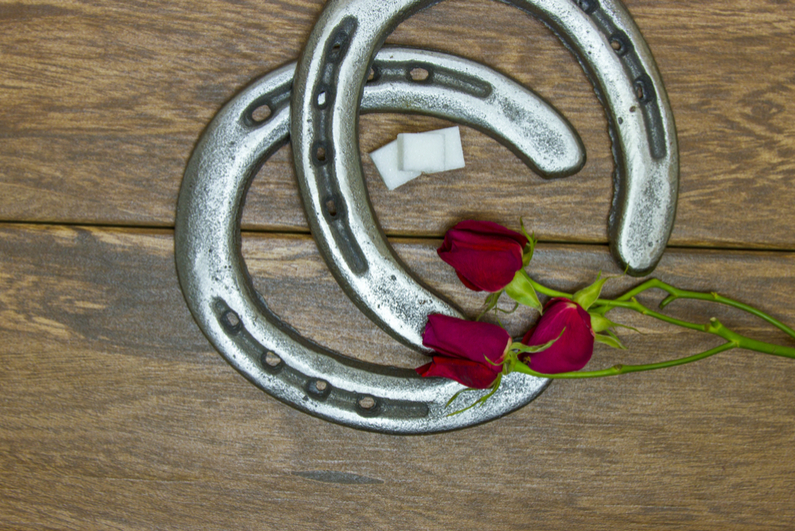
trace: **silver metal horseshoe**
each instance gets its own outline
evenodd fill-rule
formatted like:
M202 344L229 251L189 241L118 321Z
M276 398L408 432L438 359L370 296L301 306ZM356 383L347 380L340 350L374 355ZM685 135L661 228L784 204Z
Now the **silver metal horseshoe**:
M291 89L295 67L294 63L264 76L231 100L215 117L202 136L189 161L180 190L175 227L175 256L180 284L190 310L204 333L225 358L251 382L275 397L303 411L351 427L400 434L430 433L466 427L500 417L530 402L544 390L550 381L515 373L505 377L499 390L485 405L449 418L444 402L462 387L451 380L421 378L412 370L390 368L350 359L306 340L269 310L264 299L253 287L240 250L240 219L246 192L260 165L288 140ZM492 113L472 91L493 90L494 85L513 88L512 104L531 117L544 116L545 130L559 133L572 171L585 160L580 141L563 118L528 90L475 63L443 54L406 49L383 49L373 61L380 77L363 91L362 111L407 110L418 112L425 110L491 131L494 126L477 122ZM533 159L532 121L521 123L508 116L494 134L525 158ZM416 85L408 74L418 64L448 68L446 82ZM266 104L272 113L265 120L257 122L255 110Z
M329 0L302 54L294 85L291 131L296 172L309 224L325 261L342 287L363 312L394 337L422 352L421 336L429 313L456 314L447 305L413 278L398 260L380 229L368 198L358 151L357 110L375 52L394 27L413 14L442 0ZM678 190L678 149L673 117L662 82L652 56L637 26L620 0L504 0L538 17L575 53L606 108L615 161L614 196L608 224L611 249L620 266L632 275L644 275L653 269L661 257L673 227ZM320 90L330 94L321 107L315 96ZM438 72L428 67L429 79L434 79ZM338 215L328 215L331 206Z

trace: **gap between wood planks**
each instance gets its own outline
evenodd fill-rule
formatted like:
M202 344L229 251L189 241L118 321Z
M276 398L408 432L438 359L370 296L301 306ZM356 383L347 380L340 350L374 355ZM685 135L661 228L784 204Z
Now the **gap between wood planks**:
M27 226L76 227L107 229L142 230L157 230L174 231L174 225L168 224L120 224L81 222L22 221L0 219L0 226L16 226L23 227ZM666 249L701 250L715 252L736 252L741 251L787 253L795 252L795 249L761 246L755 246L705 245L680 243L678 244L669 244ZM276 228L272 229L245 229L241 231L242 236L251 235L311 236L311 232L307 229L303 230L292 228ZM609 246L606 241L549 239L539 238L538 243L556 245ZM409 241L431 241L443 239L444 235L418 235L407 233L386 233L389 239Z

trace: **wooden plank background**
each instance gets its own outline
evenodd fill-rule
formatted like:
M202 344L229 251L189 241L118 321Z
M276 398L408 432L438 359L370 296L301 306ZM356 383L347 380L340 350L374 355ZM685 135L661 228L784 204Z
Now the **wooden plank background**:
M397 437L354 431L306 416L261 393L230 368L203 337L183 302L173 265L173 216L182 172L198 136L220 106L254 78L296 58L324 3L319 0L172 1L26 0L0 4L0 529L570 529L792 529L795 513L795 362L737 351L686 367L613 379L554 383L535 403L501 420L460 432L424 437ZM682 158L681 197L671 246L655 275L687 288L713 290L756 304L787 322L795 323L795 189L792 185L795 166L795 1L628 0L628 6L655 54L676 115ZM540 23L501 3L482 0L448 0L401 24L387 42L447 50L490 65L533 88L565 114L584 139L589 161L581 173L564 181L543 182L491 138L462 128L467 169L417 180L389 193L364 155L369 191L380 222L406 263L425 281L474 314L482 298L462 288L433 252L446 228L464 218L490 219L515 227L521 215L544 241L532 267L533 275L564 290L590 283L597 270L618 274L605 247L613 165L604 114L576 61ZM359 314L327 272L310 238L296 190L288 146L263 167L250 192L244 217L244 253L257 285L275 311L304 334L343 353L378 363L414 367L425 358L399 345ZM597 348L594 364L660 359L710 348L711 340L622 314L643 333L622 333L631 350L624 353ZM388 114L364 116L360 123L362 151L368 152L402 133L445 126L442 120ZM734 310L716 312L728 326L763 339L788 342L782 335ZM669 311L692 320L713 315L711 307L682 301ZM518 311L505 324L520 334L534 315ZM622 277L610 288L615 292L636 282Z

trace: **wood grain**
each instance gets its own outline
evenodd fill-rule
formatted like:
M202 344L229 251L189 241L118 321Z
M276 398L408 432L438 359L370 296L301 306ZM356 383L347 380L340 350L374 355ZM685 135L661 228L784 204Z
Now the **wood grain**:
M171 227L184 164L202 130L220 106L255 77L296 58L324 2L320 0L129 2L121 0L45 2L27 0L0 5L0 69L4 74L0 87L0 220ZM672 0L634 0L627 3L654 52L667 87L677 121L682 155L682 182L677 224L671 242L681 246L795 249L792 175L795 167L795 111L792 105L795 55L795 2L776 0L754 2L713 0L695 3ZM605 243L613 166L604 114L576 61L540 23L499 2L448 0L414 17L399 27L388 42L430 47L459 54L487 64L532 87L564 113L582 135L588 152L588 164L580 174L565 181L545 182L523 167L506 149L477 132L465 128L463 138L468 165L465 170L417 180L393 193L387 192L366 156L364 162L370 193L381 224L392 235L437 236L462 217L486 218L512 225L522 214L545 241ZM244 222L249 229L307 232L297 195L288 147L266 164L252 190ZM397 115L363 116L360 126L362 151L367 152L393 139L397 133L444 126L442 121Z
M395 437L355 431L314 419L266 396L244 380L214 352L191 319L177 285L170 231L7 225L0 228L0 529L530 529L789 529L795 518L795 390L795 363L740 351L669 371L593 381L554 383L539 399L521 411L487 425L450 434L421 437ZM310 238L249 234L243 239L247 263L270 306L305 334L352 355L378 362L411 366L418 360L361 317L325 269ZM742 300L752 301L785 321L794 322L795 253L674 250L666 254L657 273L666 280L694 289L716 287ZM531 272L565 290L588 283L598 269L615 273L604 247L547 245L540 247ZM598 349L594 364L665 357L703 349L711 341L623 315L643 332L623 334L631 349L628 354ZM435 242L396 241L397 251L419 276L473 312L481 298L461 288L451 270L435 258ZM718 314L727 325L758 337L787 341L764 325L726 308ZM711 315L705 306L681 302L670 311L688 318ZM508 326L518 334L533 316L513 315ZM613 290L635 280L617 280Z
M205 339L187 311L175 276L172 228L181 175L197 139L220 106L255 78L297 58L325 2L321 0L60 0L11 0L0 8L0 529L616 529L791 529L795 516L795 363L748 352L727 353L690 366L611 379L555 383L529 407L485 426L431 437L395 437L356 431L308 417L260 392L234 371ZM676 116L681 152L681 191L676 228L656 275L685 288L721 291L795 323L794 187L795 155L795 0L724 1L627 0L630 10L654 52ZM567 291L590 283L597 271L619 275L604 245L613 167L604 114L577 62L540 23L497 1L447 0L401 24L387 42L444 50L485 63L533 88L565 114L583 137L589 161L581 173L564 181L542 182L493 139L463 127L466 170L418 179L394 192L387 192L365 153L364 170L375 211L403 260L426 282L474 315L483 297L465 290L433 251L446 228L464 218L491 219L515 228L520 215L544 241L531 267L533 276ZM377 363L413 368L427 359L399 345L361 315L331 278L309 237L295 182L288 146L264 165L251 189L244 214L244 253L257 287L273 310L301 333L344 354ZM616 317L641 331L623 333L629 352L597 348L593 366L666 359L710 348L714 340L622 313ZM443 127L446 121L384 113L360 119L361 149L368 153L401 133ZM737 311L723 307L715 312L726 325L756 338L791 343L790 339ZM713 314L708 305L679 301L666 310L682 318L703 319ZM536 315L524 309L503 320L512 335L523 334ZM621 277L609 286L614 293L639 281Z

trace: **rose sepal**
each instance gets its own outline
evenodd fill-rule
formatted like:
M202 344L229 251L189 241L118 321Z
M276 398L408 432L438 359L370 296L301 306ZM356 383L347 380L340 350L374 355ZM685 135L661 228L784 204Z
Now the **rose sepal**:
M586 312L599 298L604 284L613 277L606 277L602 278L600 273L594 283L587 287L580 290L573 295L572 300L581 306Z
M504 288L507 295L512 299L520 304L536 309L543 314L543 307L534 288L525 271L522 269L517 272L513 280Z
M535 247L538 241L535 237L535 233L528 233L525 227L522 219L520 217L520 225L522 232L525 236L529 242L525 246L523 252L523 266L527 267L532 259L534 254Z
M466 407L446 415L447 417L451 417L469 410L476 406L481 406L485 404L487 400L493 396L499 388L503 374L500 373L490 388L490 392L485 395ZM460 395L465 392L472 391L480 391L480 389L470 388L466 388L455 393L451 399L446 403L445 408L449 407L455 400Z
M525 365L525 363L519 359L519 355L526 353L538 353L548 349L562 336L565 331L565 327L558 336L544 344L531 346L520 342L513 342L509 347L505 355L503 362L503 374L508 374L516 370L517 364Z
M497 292L491 293L487 296L484 302L484 306L482 311L478 315L474 321L479 321L484 315L496 307L501 296L505 291L504 289Z
M615 327L620 326L603 315L597 312L589 311L589 313L591 320L591 326L595 333L599 333Z
M615 334L608 330L606 333L610 335L596 333L594 336L595 341L609 346L617 349L626 350L626 346L624 346Z
M520 342L515 342L511 344L508 350L508 355L512 354L517 355L524 353L538 353L548 349L562 336L565 331L565 327L558 337L543 344L530 346Z
M463 409L454 412L447 415L448 417L462 413L476 406L481 406L496 393L500 386L503 375L509 374L514 368L516 363L523 364L518 358L519 354L526 353L535 353L540 352L549 348L563 335L563 330L560 336L542 345L529 346L519 342L514 342L509 345L501 363L495 362L486 357L485 362L493 366L502 366L502 370L497 376L495 380L489 388L490 392ZM456 392L446 404L445 408L449 407L462 393L470 391L477 391L481 389L470 388L466 388Z

